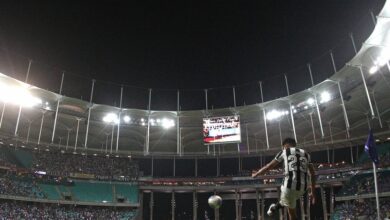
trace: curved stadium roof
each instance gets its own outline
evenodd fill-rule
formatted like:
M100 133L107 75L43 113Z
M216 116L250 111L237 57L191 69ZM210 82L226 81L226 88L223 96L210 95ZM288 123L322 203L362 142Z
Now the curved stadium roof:
M377 18L375 29L356 54L349 62L327 79L305 90L284 97L261 103L235 107L198 110L160 111L122 108L92 103L79 99L68 97L26 84L3 74L0 75L0 82L3 88L24 88L32 96L40 98L43 102L39 107L22 107L17 132L15 132L19 110L19 105L6 104L0 130L3 142L16 144L20 146L30 146L42 149L60 148L72 152L110 153L124 155L143 155L204 156L217 154L224 156L249 155L273 153L280 149L281 138L294 135L294 130L299 145L312 151L334 147L344 147L349 144L363 144L369 128L373 128L377 138L390 139L390 64L390 1L387 1ZM222 116L239 114L241 119L242 142L238 144L229 144L204 146L202 138L202 118L212 116ZM107 123L102 120L108 113L121 114L119 138L117 139L118 125ZM147 124L165 118L173 121L176 125L169 129L150 125L149 136ZM265 119L264 115L274 110L288 113L273 120ZM321 95L325 92L331 95L330 100L321 103ZM1 96L13 97L15 90L9 90L10 95L3 89ZM57 120L53 139L53 132L57 103L59 103ZM307 100L318 99L318 108ZM131 118L129 124L123 121L124 115ZM275 89L284 90L287 88L275 86ZM368 97L362 76L366 82ZM88 127L88 118L90 110L90 122ZM88 139L86 143L87 126L88 128ZM80 127L77 135L77 123ZM40 139L40 131L42 121L42 130ZM339 85L343 98L340 96ZM344 101L345 113L342 100Z

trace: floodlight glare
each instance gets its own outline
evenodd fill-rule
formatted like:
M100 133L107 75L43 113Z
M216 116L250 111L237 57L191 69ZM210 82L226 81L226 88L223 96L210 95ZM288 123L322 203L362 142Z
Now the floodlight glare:
M314 104L315 100L314 99L310 97L307 101L307 104L312 105Z
M129 123L131 119L131 118L127 115L123 117L123 119L125 123Z
M321 96L320 103L325 103L331 100L331 96L329 92L325 91L323 93L322 91L320 98Z
M111 123L118 124L119 122L119 120L116 114L112 113L108 113L107 115L103 117L103 121L107 123Z
M162 127L166 129L168 129L174 126L176 124L172 121L174 120L168 120L170 119L163 118L161 121Z
M272 110L266 114L266 118L269 120L273 120L281 117L282 116L286 115L290 112L286 111Z
M17 105L20 105L24 107L31 107L37 105L42 104L42 100L38 98L33 96L27 89L27 88L20 86L11 86L1 83L0 84L0 101Z
M380 68L376 65L372 66L369 70L370 75L371 74L375 74L379 69Z

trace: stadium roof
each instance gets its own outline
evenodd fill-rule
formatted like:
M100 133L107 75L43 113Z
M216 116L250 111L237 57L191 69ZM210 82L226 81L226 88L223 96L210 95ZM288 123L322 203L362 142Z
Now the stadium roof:
M180 155L184 156L219 155L251 155L265 153L273 153L280 149L281 139L288 136L292 137L296 136L299 145L310 150L318 150L330 147L341 147L347 144L362 144L371 127L378 138L385 139L390 138L390 97L389 93L390 85L390 1L387 1L377 18L376 28L351 60L329 78L303 91L262 103L235 107L198 110L160 111L141 109L129 109L93 103L79 99L68 97L23 83L6 75L0 75L2 101L7 100L0 130L4 141L18 141L19 146L28 145L43 149L59 148L70 151L81 152L86 151L130 155ZM239 114L241 119L242 142L238 144L213 145L207 146L203 145L202 122L203 117L232 115ZM36 102L34 107L21 107L20 121L17 126L20 102L26 94L39 98L43 103ZM276 114L273 120L266 119L272 112ZM279 90L287 90L284 86L274 87ZM59 104L57 122L56 115L57 101ZM116 126L120 116L120 129ZM54 137L53 130L56 121ZM119 138L116 137L119 129ZM88 133L86 142L87 126Z

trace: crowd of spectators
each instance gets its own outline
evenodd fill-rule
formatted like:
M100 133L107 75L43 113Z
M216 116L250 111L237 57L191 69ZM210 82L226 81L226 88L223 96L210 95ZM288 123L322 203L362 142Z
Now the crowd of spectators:
M0 220L17 219L39 219L76 220L106 219L119 220L128 220L135 219L136 211L126 208L102 207L97 207L65 205L49 204L24 202L14 201L0 200Z
M36 171L44 171L48 174L51 175L67 177L72 176L77 176L77 174L92 175L94 178L102 180L122 180L126 181L135 180L138 176L139 171L137 163L133 162L130 158L111 157L74 154L65 154L61 152L41 152L34 154L33 169Z
M363 174L359 174L353 177L347 185L345 185L339 194L341 196L359 195L364 194L375 193L374 178L372 173L367 173ZM378 192L390 192L390 174L389 170L384 172L378 172L377 176L378 180Z
M35 181L31 180L27 181L28 180L19 180L13 176L7 175L1 175L0 180L0 194L3 195L21 196L24 197L41 198L45 198L45 196L41 189L40 189Z
M366 199L366 200L346 202L336 207L335 212L332 216L330 220L338 220L342 219L349 220L359 219L372 220L376 220L377 213L375 199ZM381 219L390 219L390 198L386 199L380 199L380 211Z

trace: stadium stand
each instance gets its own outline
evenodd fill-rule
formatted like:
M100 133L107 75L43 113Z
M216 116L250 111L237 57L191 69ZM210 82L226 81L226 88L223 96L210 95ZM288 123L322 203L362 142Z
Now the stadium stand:
M11 195L27 197L38 198L45 198L45 196L44 192L40 189L35 181L26 179L24 180L17 179L11 176L5 175L0 177L0 194L5 195Z
M367 200L353 201L349 203L344 203L336 207L334 214L331 216L331 220L350 219L355 219L376 220L376 210L375 199L365 199ZM390 217L390 198L380 199L381 218L383 219L387 218L388 220Z
M137 214L136 210L127 208L99 207L84 206L62 205L53 204L37 203L4 200L0 200L0 215L1 219L56 219L60 220L67 219L73 220L74 219L104 219L123 220L125 219L130 220L135 219Z

